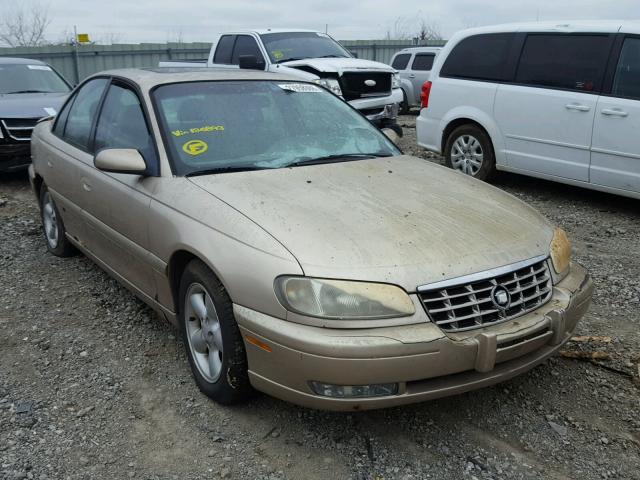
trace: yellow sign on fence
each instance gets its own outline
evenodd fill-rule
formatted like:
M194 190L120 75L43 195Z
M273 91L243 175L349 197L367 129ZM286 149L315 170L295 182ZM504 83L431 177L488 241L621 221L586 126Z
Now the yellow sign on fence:
M81 34L77 34L77 42L80 43L90 43L89 34L85 33L79 33Z

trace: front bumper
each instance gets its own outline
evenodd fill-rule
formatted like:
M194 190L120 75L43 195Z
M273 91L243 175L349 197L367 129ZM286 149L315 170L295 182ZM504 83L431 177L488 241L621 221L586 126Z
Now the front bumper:
M357 99L349 101L349 104L364 114L371 122L380 122L386 120L393 120L397 118L398 114L398 106L403 100L402 90L398 88L392 90L391 95L380 97L370 97Z
M26 169L31 162L30 150L30 146L29 142L23 142L21 143L10 143L0 144L0 172L9 172L19 170Z
M331 410L361 410L388 407L428 400L461 393L505 381L531 369L555 353L570 337L578 321L587 311L593 291L593 284L585 269L573 263L570 274L554 288L552 299L539 309L509 322L468 332L446 334L425 317L425 322L415 325L358 330L326 329L292 323L235 305L234 313L245 341L251 383L257 389L280 399L308 407ZM360 385L396 383L400 386L397 394L383 397L350 399L326 397L315 394L309 384L310 380L335 385ZM266 349L246 341L247 336L257 339Z

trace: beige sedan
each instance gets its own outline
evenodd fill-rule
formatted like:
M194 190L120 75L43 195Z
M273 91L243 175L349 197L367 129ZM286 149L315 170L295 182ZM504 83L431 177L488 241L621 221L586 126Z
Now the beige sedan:
M168 70L117 70L90 77L76 89L55 119L40 122L33 133L30 178L40 203L47 247L54 255L66 256L80 250L181 330L195 382L204 393L224 405L241 401L256 389L285 400L316 408L350 410L377 408L427 400L491 385L527 371L554 353L570 336L590 302L593 286L584 268L570 260L571 248L566 235L527 205L493 187L418 158L402 155L398 148L350 106L321 87L281 75L235 70L176 71Z

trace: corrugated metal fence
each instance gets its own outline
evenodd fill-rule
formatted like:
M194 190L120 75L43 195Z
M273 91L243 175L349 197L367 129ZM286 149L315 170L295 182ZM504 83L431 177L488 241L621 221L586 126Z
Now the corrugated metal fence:
M127 44L105 45L81 45L76 49L72 46L54 46L34 47L0 48L0 56L31 58L43 61L51 65L70 81L76 83L96 72L109 69L133 67L155 67L162 60L190 60L207 58L211 43L168 43L166 44ZM406 41L390 40L352 40L340 42L360 58L389 63L394 53L404 48L417 46ZM436 46L445 44L443 42L431 42L427 44Z

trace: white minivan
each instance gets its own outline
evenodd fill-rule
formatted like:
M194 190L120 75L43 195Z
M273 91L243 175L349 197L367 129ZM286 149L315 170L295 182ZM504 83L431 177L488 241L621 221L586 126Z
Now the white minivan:
M421 113L417 120L417 144L443 155L448 166L485 181L498 169L633 197L640 198L640 22L607 22L558 24L540 23L486 27L458 32L448 43L436 59L430 80L422 86Z

